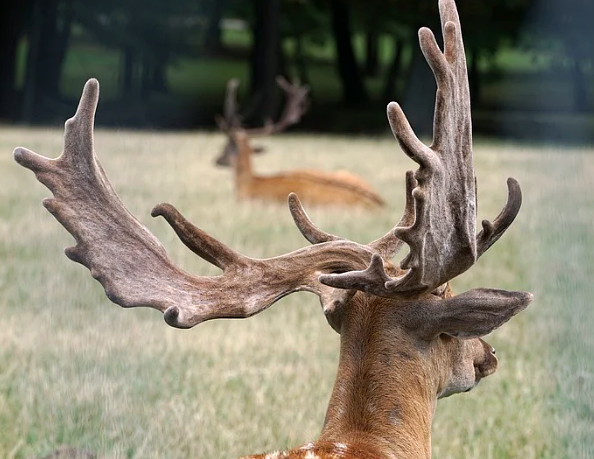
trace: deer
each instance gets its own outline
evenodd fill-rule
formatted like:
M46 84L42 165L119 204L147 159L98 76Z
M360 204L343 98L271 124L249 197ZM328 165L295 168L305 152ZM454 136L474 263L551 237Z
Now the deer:
M247 129L241 125L241 118L238 114L236 96L239 83L236 78L228 81L224 107L224 117L218 117L217 122L221 130L229 137L222 154L216 160L217 165L231 165L234 170L235 192L237 200L285 201L289 193L296 192L304 203L319 205L356 206L374 209L387 205L381 195L362 179L347 171L328 172L315 170L293 170L271 175L259 175L254 172L252 156L262 150L251 146L250 138L279 132L298 122L308 106L307 96L309 89L296 83L292 84L279 75L277 82L287 95L287 101L282 114L277 123L267 122L264 127Z
M232 134L238 151L237 156L231 160L233 164L235 179L235 191L237 200L253 200L285 202L290 193L297 193L305 203L324 206L354 206L371 209L381 208L386 205L385 201L373 188L360 178L346 171L328 172L312 170L296 170L283 172L272 175L259 175L254 172L252 162L253 149L250 145L248 136L243 130L237 130Z
M152 210L152 217L162 216L191 251L223 272L216 276L195 275L181 270L171 259L157 238L128 211L111 185L94 151L94 119L99 93L98 81L91 79L86 83L75 115L65 123L64 152L54 160L18 146L13 157L54 194L42 204L74 238L77 244L64 250L68 258L85 266L103 287L109 300L125 308L146 307L160 311L169 327L190 328L208 320L252 317L291 293L305 291L318 295L326 321L340 335L340 351L337 375L319 437L288 451L248 456L243 459L390 459L431 458L431 425L439 399L471 390L498 369L495 349L482 338L526 308L534 297L528 292L479 287L456 295L449 282L469 269L509 228L521 208L522 192L516 179L507 179L507 200L496 219L483 221L479 233L476 227L477 192L473 160L469 87L460 21L454 0L438 0L445 45L442 52L429 28L420 28L419 43L438 84L432 146L420 142L396 101L387 105L387 117L395 137L404 153L419 166L405 174L405 203L402 218L386 234L365 245L325 232L310 219L296 194L288 195L288 206L296 226L310 245L272 258L258 259L243 255L189 222L172 204L161 203ZM410 251L399 263L392 260L405 244Z

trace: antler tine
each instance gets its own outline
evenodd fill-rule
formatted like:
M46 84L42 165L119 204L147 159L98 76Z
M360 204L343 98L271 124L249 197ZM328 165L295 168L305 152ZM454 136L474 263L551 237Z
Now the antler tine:
M246 257L234 251L190 223L170 204L159 204L152 212L152 216L162 216L169 222L184 244L201 257L224 271L220 276L196 276L188 274L174 264L156 237L127 210L113 189L95 154L93 146L93 121L99 93L97 80L88 80L75 116L66 122L64 152L56 159L48 159L23 148L16 148L13 155L18 163L34 172L39 181L49 188L55 197L44 200L44 205L74 237L76 245L65 250L69 258L87 267L94 278L102 284L109 299L124 307L150 307L162 312L167 324L185 329L214 318L240 318L254 315L290 293L303 290L315 292L322 296L324 292L317 279L319 273L329 272L338 267L344 271L360 269L368 263L372 255L369 249L348 241L336 241L331 244L312 246L271 259L259 260Z
M374 254L369 265L365 270L353 271L340 274L331 274L321 275L319 279L322 284L346 290L356 289L371 294L382 296L386 296L385 284L392 280L386 273L384 267L382 257L378 254Z
M403 215L401 219L393 229L384 236L368 244L373 249L379 253L384 259L390 259L395 256L402 246L405 243L395 235L395 231L400 227L411 225L414 221L415 217L414 204L412 193L417 183L413 171L407 171L405 178L405 206Z
M291 83L283 76L279 75L276 79L277 83L285 92L288 100L285 106L284 112L281 116L280 123L287 126L298 123L303 115L309 109L309 100L308 95L310 90L307 85L301 86L298 81Z
M215 239L191 223L173 206L167 203L163 203L156 206L151 212L152 217L162 216L170 225L174 230L182 242L193 252L208 262L223 270L234 265L246 264L246 258L219 241Z
M251 128L246 130L250 137L254 137L270 135L284 130L294 124L298 123L309 108L309 101L308 97L309 91L309 87L305 85L303 86L297 83L291 83L282 76L277 76L276 82L286 94L286 99L284 107L280 117L275 123L268 119L264 127L257 128Z
M388 117L393 133L405 153L419 165L419 169L406 180L416 184L409 194L413 199L406 204L408 209L414 207L414 212L406 212L402 222L394 230L395 240L385 237L371 244L390 249L399 248L398 239L410 245L410 252L401 262L400 267L407 271L402 277L386 280L385 271L379 276L381 266L377 261L364 272L326 275L320 280L326 285L342 288L354 288L387 297L429 292L470 268L479 256L491 246L509 226L517 214L521 203L520 187L514 179L508 180L509 196L507 204L494 223L483 221L483 231L476 237L476 182L472 157L472 133L469 86L460 23L454 0L440 0L439 5L444 37L444 52L440 50L432 32L426 28L419 29L419 40L422 51L435 76L437 88L434 123L434 139L430 148L418 139L399 105L393 102L388 105ZM375 281L371 280L373 274L377 275Z
M222 130L229 130L233 128L241 126L241 118L238 107L237 98L237 92L239 85L239 79L235 78L231 78L227 83L223 114L224 116L223 120L226 126L226 128L222 126L218 119L217 122Z
M80 164L87 168L93 164L92 158L93 154L93 128L95 112L98 100L98 83L96 79L90 79L84 87L75 115L66 121L65 126L64 141L65 147L61 156L55 159L49 159L35 153L23 147L17 147L14 152L14 158L20 164L39 174L39 180L48 187L53 183L52 176L44 172L57 172L59 164L71 160L69 152L77 148L81 152L80 159L84 161Z
M508 191L508 196L507 201L503 209L493 222L486 220L481 221L483 229L477 236L477 259L485 252L499 239L515 219L520 209L522 201L522 195L520 185L515 179L510 177L507 181Z
M312 244L317 244L332 241L342 240L344 239L319 229L310 219L304 209L298 197L295 193L290 193L288 197L289 210L297 227L304 237Z

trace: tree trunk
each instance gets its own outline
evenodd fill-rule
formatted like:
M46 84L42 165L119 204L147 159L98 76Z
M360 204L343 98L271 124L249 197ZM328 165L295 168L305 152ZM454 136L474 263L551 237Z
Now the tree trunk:
M404 42L396 35L394 35L394 53L385 78L383 94L383 101L385 102L399 99L399 95L396 92L396 81L401 70Z
M66 0L63 4L64 8L60 8L62 0L38 0L34 2L29 39L29 45L23 105L23 121L30 122L34 121L34 108L39 106L44 97L58 98L62 69L70 35L70 28L72 19L71 0Z
M222 49L222 31L220 25L223 15L226 0L214 0L210 2L210 6L208 14L208 22L206 31L204 44L207 51L214 54L219 53Z
M348 4L343 0L330 0L330 8L332 20L332 26L337 55L338 72L342 83L343 95L343 100L346 104L355 106L366 102L368 98L360 72L354 54L351 38L351 34L350 13Z
M572 64L572 77L574 100L574 110L579 113L583 113L588 112L590 108L588 100L588 93L586 87L584 72L579 58L574 58Z
M166 65L165 61L161 59L160 60L152 59L147 56L143 58L141 89L141 95L146 96L152 92L166 93L167 91L166 76L165 78Z
M276 88L275 79L279 71L280 32L279 28L280 16L280 0L254 0L255 22L253 30L253 43L251 61L251 99L250 107L245 116L250 121L259 124L274 116L276 105Z
M20 106L18 94L16 86L16 65L18 44L24 29L25 16L25 12L30 5L30 1L25 0L15 3L7 2L3 2L0 6L0 61L3 65L0 68L0 119L15 120L19 115L17 107Z
M72 0L64 0L62 9L58 11L58 2L54 2L53 15L54 20L52 28L48 28L46 38L47 42L46 51L48 55L46 76L46 89L45 94L56 99L60 96L60 85L64 61L66 56L70 39L71 26L73 17Z
M481 88L479 64L480 54L477 49L470 49L469 52L470 63L469 72L469 81L471 101L471 106L474 108L478 106L480 102L481 92Z
M15 110L17 103L16 84L15 80L16 66L17 37L11 36L7 37L5 36L0 38L0 61L5 63L0 70L0 119L13 119L15 115Z
M304 53L303 46L303 39L300 33L294 36L295 44L295 52L294 57L297 74L301 84L308 85L310 82Z
M34 120L34 111L39 97L37 83L37 76L39 64L39 57L41 49L42 30L44 18L42 0L38 0L33 3L33 7L30 30L28 38L28 48L25 83L23 90L23 101L22 122L31 124Z
M145 55L142 59L141 67L139 77L139 92L141 97L144 98L151 92L153 84L152 80L153 74L154 65L152 60Z
M368 76L377 76L379 72L379 43L380 37L377 28L373 26L376 24L369 24L366 33L366 57L365 74Z
M132 95L134 88L134 51L132 46L128 44L124 44L122 51L123 54L122 59L122 70L121 77L122 97L125 98L128 96Z
M152 83L152 89L157 92L164 93L168 93L168 88L166 74L166 70L167 66L165 60L158 60L154 65L152 71L152 75L151 79Z
M407 77L407 81L403 101L403 109L412 127L418 135L431 135L433 130L433 119L436 89L437 89L435 80L431 70L426 61L419 46L413 46L413 53L409 71ZM415 31L412 43L418 42ZM436 37L439 42L442 37ZM443 43L439 43L441 47Z

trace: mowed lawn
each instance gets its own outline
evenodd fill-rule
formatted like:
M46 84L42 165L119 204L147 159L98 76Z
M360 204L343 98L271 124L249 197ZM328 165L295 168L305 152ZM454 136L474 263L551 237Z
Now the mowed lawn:
M40 200L51 193L12 160L12 149L19 144L54 158L62 149L61 129L0 128L0 458L39 458L63 444L95 451L105 458L226 459L294 446L315 438L320 429L336 371L339 337L325 322L316 296L305 293L291 295L260 315L246 320L217 320L186 331L168 328L157 311L142 309L124 310L111 303L86 269L66 259L62 250L74 241L42 206ZM475 141L475 162L479 184L479 218L495 218L506 200L506 177L515 176L523 186L524 204L517 221L475 266L453 282L457 292L480 286L530 290L537 297L528 310L488 337L500 359L500 369L470 393L439 401L433 432L434 458L593 458L594 450L594 148L562 148ZM159 237L173 258L184 270L213 276L218 271L186 249L163 220L150 218L150 209L159 202L172 202L195 224L246 255L267 258L305 246L285 206L235 201L230 170L215 167L212 162L225 140L215 133L162 133L97 130L95 147L110 179L129 209ZM357 173L377 188L391 205L383 211L311 208L308 214L325 230L361 242L368 242L387 232L402 214L405 170L415 167L387 134L378 138L281 135L258 142L268 147L268 153L257 158L256 168L263 173L292 168L346 169Z

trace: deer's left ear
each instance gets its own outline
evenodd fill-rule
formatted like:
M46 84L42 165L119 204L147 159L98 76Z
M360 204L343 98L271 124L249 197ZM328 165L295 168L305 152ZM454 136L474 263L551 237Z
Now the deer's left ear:
M432 301L424 305L427 309L423 315L424 320L419 329L423 338L430 339L440 334L447 334L461 338L474 338L486 335L502 325L512 317L526 308L533 298L532 294L525 292L521 292L490 289L474 289L451 298L439 301Z

